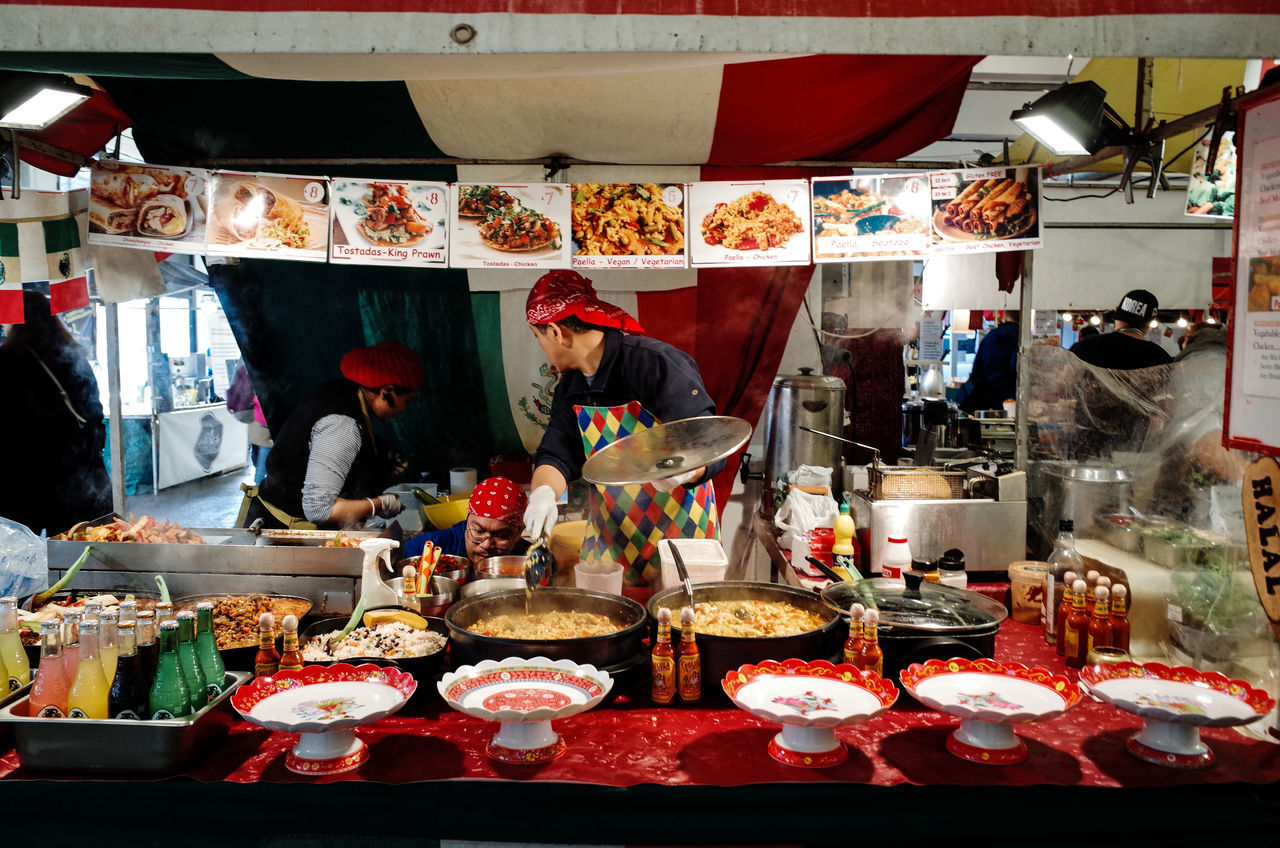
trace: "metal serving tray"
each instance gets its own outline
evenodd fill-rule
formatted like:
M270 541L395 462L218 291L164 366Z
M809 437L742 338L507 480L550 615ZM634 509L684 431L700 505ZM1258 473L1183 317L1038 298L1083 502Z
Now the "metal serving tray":
M1143 555L1150 561L1166 568L1173 569L1183 565L1197 565L1202 563L1206 555L1213 552L1220 554L1229 564L1245 555L1243 546L1208 538L1196 543L1175 543L1149 535L1144 535L1142 542Z
M0 709L23 698L29 694L33 684L30 683L11 693L7 693L0 697ZM13 736L11 727L7 724L0 724L0 751L7 750L12 743Z
M106 719L100 720L34 718L27 714L29 688L20 698L7 701L0 709L0 728L11 728L22 768L37 770L68 770L92 772L169 773L180 769L225 734L233 719L230 696L237 687L252 677L252 672L226 672L226 687L220 696L193 716L178 720L143 720Z

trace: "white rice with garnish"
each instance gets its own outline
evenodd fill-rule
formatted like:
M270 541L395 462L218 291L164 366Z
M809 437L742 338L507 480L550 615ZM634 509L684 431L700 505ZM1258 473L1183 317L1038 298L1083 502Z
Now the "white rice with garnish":
M341 630L311 638L302 650L304 660L313 662L371 657L395 659L427 656L441 651L447 640L445 636L434 631L416 629L399 622L391 622L372 627L357 627L337 644L336 650L331 653L327 650L329 638Z

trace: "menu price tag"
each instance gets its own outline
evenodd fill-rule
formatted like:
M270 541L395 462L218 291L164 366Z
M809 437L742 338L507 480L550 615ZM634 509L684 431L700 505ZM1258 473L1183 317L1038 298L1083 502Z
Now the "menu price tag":
M389 181L370 182L335 179L332 183L330 261L337 263L415 267L446 267L448 263L447 234L448 184L442 183Z
M927 255L930 242L930 186L927 173L900 175L837 177L816 177L811 182L812 233L814 261L818 263L883 260Z
M1040 191L1040 170L1037 166L1012 168L976 169L930 173L931 219L933 245L930 252L935 255L950 255L1032 249L1043 247L1039 207Z
M690 259L693 267L717 267L808 264L810 260L810 244L805 232L811 220L809 190L806 180L778 180L751 182L715 182L695 183L690 186L689 219L697 223L698 230L690 235Z

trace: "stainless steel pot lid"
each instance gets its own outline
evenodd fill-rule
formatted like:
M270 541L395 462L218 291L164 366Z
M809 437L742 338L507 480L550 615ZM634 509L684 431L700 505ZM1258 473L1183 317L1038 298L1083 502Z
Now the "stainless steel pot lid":
M590 482L608 485L629 485L646 483L684 473L727 457L749 441L753 429L745 420L727 416L706 416L678 420L652 427L617 440L596 451L583 464L582 477Z
M880 578L832 583L821 591L821 599L827 606L846 614L853 602L879 610L881 624L906 629L947 634L961 634L973 629L997 625L1009 615L1003 604L982 594L937 584L923 583L917 591Z

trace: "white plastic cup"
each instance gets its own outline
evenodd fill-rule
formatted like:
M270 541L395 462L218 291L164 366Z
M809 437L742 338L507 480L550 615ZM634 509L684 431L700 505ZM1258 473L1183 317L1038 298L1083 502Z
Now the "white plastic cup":
M621 595L623 580L623 564L616 562L597 561L593 562L580 562L575 567L575 581L577 588L593 591Z
M477 473L475 468L467 467L450 468L450 493L455 496L468 494L475 489L477 482Z

